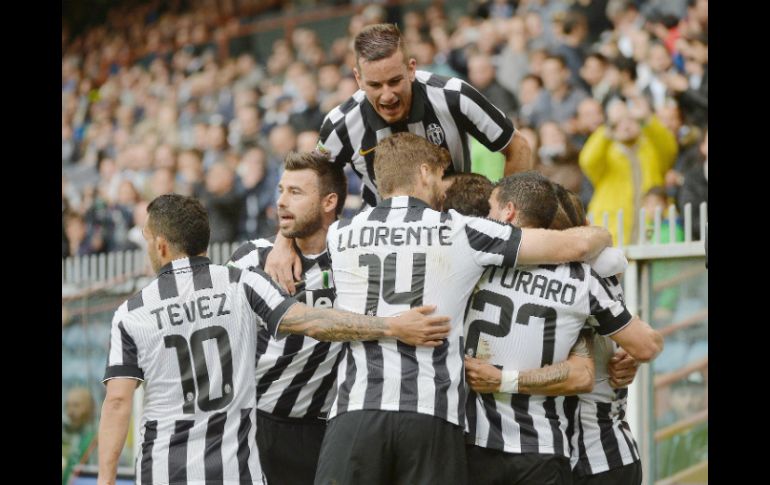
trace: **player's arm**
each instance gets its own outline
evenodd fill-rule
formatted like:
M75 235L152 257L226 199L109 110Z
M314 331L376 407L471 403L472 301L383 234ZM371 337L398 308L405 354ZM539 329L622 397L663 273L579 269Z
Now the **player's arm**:
M106 381L106 395L103 403L98 432L98 485L114 485L116 479L119 457L127 436L128 429L132 408L133 393L140 382L131 378L115 378Z
M278 325L278 332L300 334L324 341L335 341L372 340L389 337L394 337L409 345L433 347L440 346L451 331L450 318L443 316L427 316L435 310L435 306L420 306L394 317L375 317L333 309L318 309L298 303L290 307Z
M505 158L504 177L516 173L530 170L533 168L531 152L531 148L526 140L519 131L515 131L510 142L503 150Z
M531 147L523 136L515 130L510 119L475 88L466 82L460 81L460 95L449 101L449 107L454 113L458 111L462 120L466 122L461 124L470 127L470 134L491 151L500 151L505 157L504 176L532 169Z
M648 362L654 359L663 349L663 338L661 334L650 326L649 324L635 315L628 324L618 331L608 336L616 342L634 359L641 362Z
M567 360L540 368L521 371L496 367L481 360L466 356L465 360L467 381L473 390L480 393L501 392L552 396L575 394L589 392L593 389L595 374L595 367L593 357L592 337L589 332L582 332L571 351Z
M596 325L599 334L612 339L627 351L629 355L638 361L647 362L655 358L663 350L663 338L661 334L637 316L632 316L623 303L614 297L607 284L595 271L591 270L587 277L588 290L590 295L590 313L593 319L588 321Z
M267 256L264 267L266 273L282 287L291 294L296 292L295 281L301 280L302 268L301 259L294 248L293 239L284 237L279 231L276 236L275 242L272 250Z
M566 229L561 231L535 228L522 228L521 241L516 264L556 264L574 261L585 261L595 258L603 249L612 245L611 234L604 228L596 226L583 226Z

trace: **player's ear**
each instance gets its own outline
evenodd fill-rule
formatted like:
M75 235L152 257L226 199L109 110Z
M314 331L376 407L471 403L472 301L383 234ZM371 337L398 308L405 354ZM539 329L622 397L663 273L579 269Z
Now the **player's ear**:
M505 221L512 224L516 217L517 211L515 207L512 202L508 201L503 208L502 213Z
M416 70L417 62L415 58L410 58L407 64L409 81L414 82L416 75Z
M157 254L164 258L168 257L170 250L168 241L164 237L159 235L159 236L155 237L153 241Z
M338 201L338 193L332 192L323 197L321 202L323 211L329 213L329 212L334 213L336 209Z
M432 168L426 163L422 163L420 166L420 173L421 181L425 184L427 185L429 178L429 177L432 172Z
M354 67L353 66L353 71L355 79L358 85L359 89L364 89L363 81L359 72L358 65Z

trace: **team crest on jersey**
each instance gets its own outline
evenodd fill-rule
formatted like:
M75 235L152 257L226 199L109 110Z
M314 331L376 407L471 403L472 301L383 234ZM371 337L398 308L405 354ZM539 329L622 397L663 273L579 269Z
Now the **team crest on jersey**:
M431 142L436 145L441 145L443 141L445 136L443 130L440 125L435 123L431 123L427 128L426 134L426 138Z

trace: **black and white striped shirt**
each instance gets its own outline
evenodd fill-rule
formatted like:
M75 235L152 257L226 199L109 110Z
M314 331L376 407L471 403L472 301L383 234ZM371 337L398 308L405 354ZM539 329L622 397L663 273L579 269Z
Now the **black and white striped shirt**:
M608 335L621 329L630 322L631 316L621 302L614 299L600 277L585 263L571 263L562 265L546 265L515 268L492 268L486 271L479 282L478 289L469 304L466 316L466 352L494 365L521 370L537 368L566 360L589 316L593 315L599 334ZM513 453L531 453L570 456L566 416L563 406L564 396L552 397L507 393L479 394L470 391L468 402L468 441L482 447Z
M257 409L280 417L303 418L326 418L336 390L335 384L337 365L341 357L342 342L320 342L312 338L301 335L291 335L281 340L271 339L266 329L260 329L258 337L256 374L257 378ZM326 252L311 259L299 253L302 263L302 279L304 283L293 297L311 307L332 308L335 297L334 286L331 274L331 262ZM234 252L228 265L246 269L263 268L267 257L273 246L273 241L265 239L246 242Z
M470 136L474 137L491 151L500 151L511 141L514 131L513 123L496 107L468 83L457 78L449 78L418 70L412 86L412 103L407 120L388 125L377 113L367 99L363 90L359 90L345 102L331 110L325 118L320 131L319 145L330 152L333 162L342 164L351 163L353 169L362 179L364 185L362 197L369 206L374 206L381 200L376 184L373 166L374 160L374 147L384 138L396 132L411 132L447 149L453 161L453 167L450 171L471 172Z
M465 392L464 387L462 318L465 305L486 265L515 265L521 237L521 229L489 220L463 216L453 210L448 213L437 212L418 199L400 195L383 201L376 207L367 209L347 221L339 221L331 226L327 236L327 245L332 261L337 294L335 306L343 310L371 315L392 316L413 307L425 304L437 305L435 314L452 316L452 331L442 346L435 348L416 348L391 338L345 344L344 357L338 369L338 392L329 417L355 410L411 411L435 416L455 424L464 423Z
M144 406L141 422L142 444L136 462L136 484L197 484L216 483L238 485L262 479L254 435L256 421L254 368L258 326L264 326L273 335L288 308L297 302L278 288L266 275L212 264L207 257L189 257L175 260L162 268L155 280L120 306L112 321L110 347L104 381L114 378L133 378L144 382Z
M640 460L639 450L625 418L628 388L615 389L611 387L607 368L610 360L619 347L610 337L594 335L595 384L592 392L568 397L565 401L565 411L571 419L568 428L568 435L571 441L571 464L576 474L582 476L593 475L624 466ZM622 289L616 277L612 276L603 280L616 300L623 301Z

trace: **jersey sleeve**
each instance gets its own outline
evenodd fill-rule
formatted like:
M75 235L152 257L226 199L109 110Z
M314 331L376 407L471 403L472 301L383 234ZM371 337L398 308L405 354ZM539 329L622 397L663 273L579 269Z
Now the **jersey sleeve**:
M484 218L469 217L461 218L461 222L469 244L472 257L480 266L502 266L513 267L516 263L521 241L522 232L520 228ZM453 213L453 219L458 217Z
M351 162L355 152L349 137L346 121L346 113L349 108L347 105L351 103L356 104L355 98L351 97L346 102L330 111L323 120L319 134L319 139L316 146L316 150L328 156L331 162L341 166Z
M132 378L140 381L144 381L144 373L138 362L138 348L135 340L130 331L130 326L126 324L128 314L125 310L125 302L115 314L112 321L111 328L107 363L104 376L102 380L103 383L114 378Z
M478 91L465 81L461 81L460 94L458 99L460 116L459 125L467 132L491 151L499 151L506 147L513 137L514 131L513 123L505 114Z
M276 336L279 323L290 307L298 302L281 288L265 273L259 267L243 275L242 283L247 301L250 308L259 318L259 324L267 329L272 336Z
M272 248L272 244L268 240L260 239L261 240L249 241L243 244L235 250L225 265L241 269L252 270L256 268L264 269L264 266L267 256Z
M628 311L622 301L614 296L607 284L595 271L591 270L587 280L590 311L590 315L594 317L597 332L601 335L605 336L609 336L619 331L629 324L632 319L632 315Z

